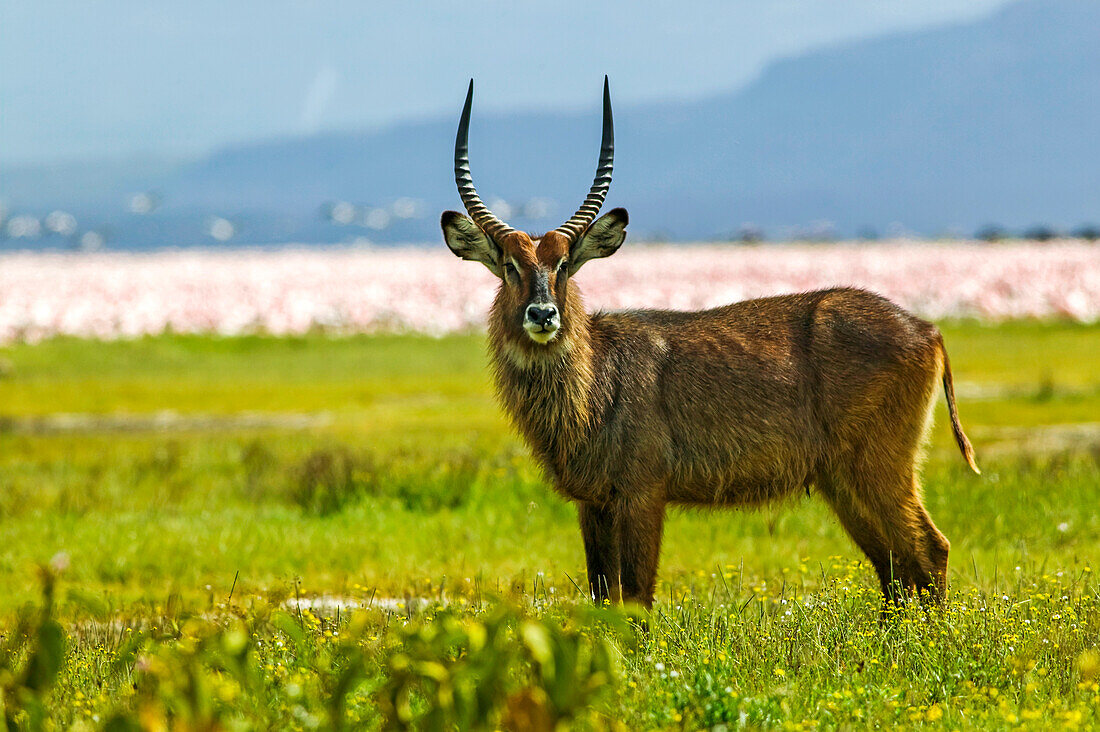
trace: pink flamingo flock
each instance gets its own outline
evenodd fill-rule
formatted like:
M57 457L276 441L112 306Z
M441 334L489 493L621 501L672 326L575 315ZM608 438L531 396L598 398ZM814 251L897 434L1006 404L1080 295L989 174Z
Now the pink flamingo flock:
M457 260L441 244L434 248L366 249L305 249L75 254L12 253L0 255L0 342L33 342L60 335L102 339L130 338L167 332L233 335L250 333L299 334L315 330L334 332L416 332L436 335L481 329L497 283L485 268ZM853 285L875 290L930 319L974 318L986 321L1027 318L1096 322L1100 317L1100 246L1074 240L1048 242L983 243L898 241L875 243L653 246L628 243L615 257L590 263L576 277L590 308L703 308L748 298L841 285Z

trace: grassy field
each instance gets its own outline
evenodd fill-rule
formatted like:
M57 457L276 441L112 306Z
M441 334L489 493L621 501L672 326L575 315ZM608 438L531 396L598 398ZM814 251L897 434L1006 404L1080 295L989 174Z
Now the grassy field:
M169 337L110 343L63 340L0 349L0 611L7 645L0 652L0 688L7 713L26 726L40 715L60 727L156 728L165 719L196 728L335 728L419 719L419 726L547 728L557 722L595 728L940 726L960 728L1100 726L1100 513L1100 326L1018 323L994 327L944 324L962 415L985 473L979 479L963 469L940 405L924 480L930 513L951 542L951 599L941 612L910 607L881 623L874 575L824 506L814 497L756 512L677 512L667 524L657 603L652 613L589 609L575 586L584 583L583 555L574 509L550 491L492 401L482 337L234 338ZM57 584L49 617L42 611L44 582ZM42 679L63 654L52 689ZM17 649L20 627L33 641Z

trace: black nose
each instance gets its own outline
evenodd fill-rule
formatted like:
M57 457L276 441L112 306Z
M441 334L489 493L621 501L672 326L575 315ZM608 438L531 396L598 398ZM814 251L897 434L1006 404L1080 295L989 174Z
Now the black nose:
M557 314L557 310L555 306L551 305L529 305L526 311L526 316L529 321L540 326L544 326L550 322Z

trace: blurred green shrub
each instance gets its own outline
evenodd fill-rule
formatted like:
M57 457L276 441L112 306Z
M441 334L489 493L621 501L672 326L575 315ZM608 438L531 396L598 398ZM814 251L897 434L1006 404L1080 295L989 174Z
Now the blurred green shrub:
M337 512L364 494L373 492L372 478L373 472L368 464L359 465L357 474L357 462L345 448L315 450L291 470L287 492L290 499L304 510L319 515L327 515Z
M623 622L585 607L557 620L534 617L515 607L501 606L482 616L461 616L447 612L405 625L396 620L385 645L379 650L365 613L344 624L326 626L316 616L274 609L223 622L194 618L182 621L174 633L159 637L149 633L137 634L118 652L118 664L133 668L136 695L130 708L118 710L105 724L104 730L215 730L237 728L280 728L288 714L307 729L342 730L366 723L360 708L373 699L385 729L470 730L558 730L582 720L591 728L610 727L595 706L619 675L606 633ZM294 670L280 683L270 684L272 647L284 647ZM363 694L369 686L378 687L371 697Z
M0 706L7 731L45 729L48 713L47 698L56 681L65 656L65 633L53 616L56 574L60 567L41 567L40 571L43 587L43 604L37 608L29 606L21 610L13 627L8 630L0 651Z
M408 510L427 512L456 508L464 504L473 488L481 478L483 458L469 453L454 453L427 457L398 453L382 458L366 453L355 453L343 446L315 449L286 470L282 492L288 499L308 513L324 516L338 512L366 497L395 500ZM257 481L254 475L255 467L246 467L252 492Z
M377 695L387 729L473 730L494 729L545 731L568 729L579 720L594 728L609 726L606 720L593 713L595 701L615 683L618 671L604 627L589 620L556 622L526 616L503 606L482 619L443 614L425 623L413 623L403 629L385 657L387 681Z
M447 609L410 621L392 616L383 617L383 639L379 641L378 611L364 610L341 623L318 617L307 610L288 611L277 598L217 619L205 616L167 618L161 625L128 633L113 653L113 669L133 690L99 726L107 732L153 730L198 732L231 729L282 729L292 720L295 727L333 731L381 723L385 729L558 731L578 725L593 729L622 728L599 712L599 701L615 685L619 672L611 639L629 640L632 630L622 614L585 604L539 617L520 607L502 604L475 616ZM66 633L54 617L55 569L44 568L42 605L23 609L0 650L0 706L7 730L37 730L53 728L48 698L66 658Z

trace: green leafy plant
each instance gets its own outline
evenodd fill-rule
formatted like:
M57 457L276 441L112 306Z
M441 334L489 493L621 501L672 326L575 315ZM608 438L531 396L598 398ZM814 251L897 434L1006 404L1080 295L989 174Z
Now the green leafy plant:
M388 729L477 730L498 728L519 730L552 730L565 728L582 717L597 725L600 720L592 714L596 700L613 685L618 675L613 653L604 633L609 627L572 619L561 622L524 616L513 609L501 607L483 618L460 617L446 612L427 622L411 624L402 630L384 662L388 680L376 696Z
M40 607L25 607L19 614L14 626L7 634L0 651L0 705L7 731L43 729L48 713L46 698L56 681L64 660L66 644L65 633L54 617L54 594L58 572L63 568L64 558L40 568L43 602Z

